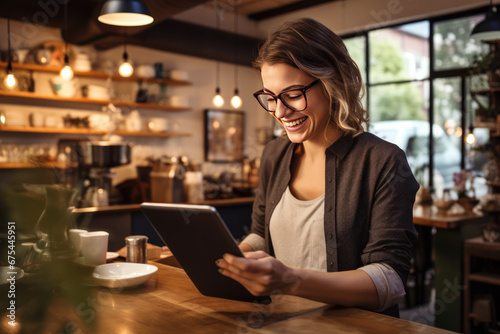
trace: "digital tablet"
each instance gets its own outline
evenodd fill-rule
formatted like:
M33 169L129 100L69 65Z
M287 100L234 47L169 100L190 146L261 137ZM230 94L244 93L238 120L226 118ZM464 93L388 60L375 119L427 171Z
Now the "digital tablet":
M153 203L143 203L139 206L159 236L165 243L197 288L203 295L250 302L268 303L272 300L267 296L254 296L242 285L236 281L223 275L218 271L219 267L215 264L216 260L222 258L223 254L228 253L239 256L243 255L227 227L214 207L204 205Z

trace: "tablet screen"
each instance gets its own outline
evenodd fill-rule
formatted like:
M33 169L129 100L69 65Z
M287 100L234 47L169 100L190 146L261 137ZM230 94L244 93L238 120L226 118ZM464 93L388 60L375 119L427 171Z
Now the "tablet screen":
M238 256L243 256L230 232L215 208L207 205L173 204L169 203L142 203L141 209L162 240L169 248L172 253L201 293L208 296L253 302L270 303L270 297L254 296L238 282L219 273L215 260L222 258L223 254L228 253Z

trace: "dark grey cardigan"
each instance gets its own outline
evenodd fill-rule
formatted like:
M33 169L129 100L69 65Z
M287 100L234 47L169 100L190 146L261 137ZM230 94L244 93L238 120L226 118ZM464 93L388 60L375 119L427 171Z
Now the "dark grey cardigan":
M413 244L417 237L413 222L412 211L416 192L419 187L408 165L404 152L395 145L387 142L369 133L364 133L354 137L348 133L326 149L325 192L325 209L324 224L327 254L327 268L329 272L352 270L374 262L383 262L389 264L399 275L405 284L410 268L410 262L413 252ZM290 169L293 153L297 144L291 143L288 138L282 136L268 143L264 149L260 170L260 178L252 213L252 231L265 239L265 251L274 256L272 242L269 235L269 223L271 215L290 181ZM389 308L385 313L398 316L397 306Z

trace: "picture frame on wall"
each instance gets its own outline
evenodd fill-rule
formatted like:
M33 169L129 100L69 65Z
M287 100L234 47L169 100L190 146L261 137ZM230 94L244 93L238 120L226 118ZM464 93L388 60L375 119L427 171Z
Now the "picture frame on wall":
M206 109L204 117L205 160L211 162L241 162L244 157L244 140L245 114L241 111L234 111L211 109Z

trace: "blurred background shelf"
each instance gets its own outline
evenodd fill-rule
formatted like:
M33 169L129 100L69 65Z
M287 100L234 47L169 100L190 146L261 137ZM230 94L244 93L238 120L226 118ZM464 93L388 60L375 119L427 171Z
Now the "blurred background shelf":
M67 102L73 102L87 104L95 104L102 105L113 104L117 106L125 106L131 108L142 108L163 110L170 111L188 111L192 108L184 107L179 107L149 103L140 103L124 101L104 100L97 100L80 97L63 97L52 95L43 95L30 92L20 91L10 91L0 90L0 96L9 97L15 99L20 99L22 104L26 99L52 101L64 103Z
M143 81L149 83L166 84L172 86L189 86L193 84L188 81L181 80L177 80L166 78L157 78L136 76L134 75L126 78L121 76L118 74L109 74L104 72L96 71L87 71L83 72L74 70L74 75L78 77L83 77L98 78L105 79L110 78L115 81ZM30 64L12 63L13 70L20 70L35 71L53 73L59 73L62 67L46 65ZM8 64L5 62L0 62L0 67L4 68Z
M108 132L103 130L98 130L86 128L60 128L38 127L26 127L6 126L4 127L0 127L0 133L4 132L19 133L31 133L54 134L77 134L100 135L105 134ZM152 132L142 131L134 132L121 130L117 130L113 132L118 135L129 136L152 137L162 137L166 138L173 137L188 137L192 135L187 133L171 132Z

